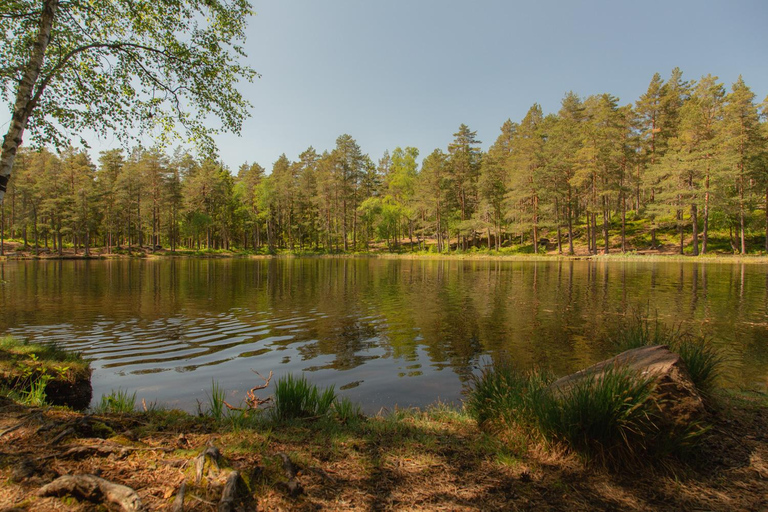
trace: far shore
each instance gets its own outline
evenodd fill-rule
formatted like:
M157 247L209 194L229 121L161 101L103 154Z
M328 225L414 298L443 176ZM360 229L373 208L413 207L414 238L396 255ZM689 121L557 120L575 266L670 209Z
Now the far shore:
M409 251L405 249L398 252L389 252L385 250L374 250L366 252L341 252L335 253L281 250L275 253L259 253L251 251L233 250L196 250L180 249L173 251L165 248L154 251L148 247L134 247L110 251L100 247L92 249L87 256L81 248L77 253L71 248L65 248L62 254L48 250L37 252L32 248L23 250L15 244L6 242L4 254L0 256L0 261L52 260L56 261L71 260L161 259L176 258L225 259L243 258L254 259L291 258L363 258L396 259L496 261L615 261L642 262L663 261L768 264L768 255L762 252L743 255L719 252L696 255L678 253L675 248L663 247L652 249L622 252L618 249L608 254L590 254L581 247L572 255L558 253L556 249L538 253L491 251L484 249L438 253L429 251Z

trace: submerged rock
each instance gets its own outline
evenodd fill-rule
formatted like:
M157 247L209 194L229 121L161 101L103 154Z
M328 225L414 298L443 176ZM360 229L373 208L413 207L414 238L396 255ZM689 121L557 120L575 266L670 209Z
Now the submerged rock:
M608 367L627 367L636 371L641 375L653 375L656 382L656 389L653 396L660 409L659 418L668 426L674 428L679 426L684 428L703 417L706 413L703 401L700 394L691 379L685 364L679 355L673 352L665 344L628 350L610 359L598 363L585 369L557 380L550 386L563 394L585 379L599 377Z

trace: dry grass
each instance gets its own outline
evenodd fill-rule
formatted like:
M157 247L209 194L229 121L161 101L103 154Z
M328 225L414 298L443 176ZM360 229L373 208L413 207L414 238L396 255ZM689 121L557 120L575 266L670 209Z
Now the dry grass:
M64 499L34 497L35 490L57 475L68 473L100 473L102 477L135 488L150 511L168 507L185 473L185 464L210 442L220 447L229 465L241 471L251 485L253 509L266 510L708 510L721 511L768 509L768 399L762 395L748 396L719 396L712 418L713 425L696 459L645 467L628 474L587 465L574 456L543 449L540 445L520 445L484 434L464 413L439 406L426 410L396 411L389 416L368 418L350 426L326 420L273 423L266 421L247 429L219 429L209 420L166 411L141 414L86 416L58 409L41 409L21 427L0 437L0 509L17 505L28 510L96 510L95 506ZM79 460L63 457L40 459L78 445L117 445L140 449L121 457L88 456ZM287 454L298 469L303 492L292 498L280 484L286 480L278 453ZM31 410L8 403L0 405L0 432L21 422ZM214 506L197 501L189 510L215 510ZM76 431L55 444L51 442L68 427ZM172 451L151 450L171 447Z

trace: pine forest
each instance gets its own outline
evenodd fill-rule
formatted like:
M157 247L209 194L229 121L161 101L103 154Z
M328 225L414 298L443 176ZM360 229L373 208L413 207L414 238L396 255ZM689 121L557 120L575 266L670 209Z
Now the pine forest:
M609 93L584 98L572 92L565 94L558 112L546 115L535 103L522 120L504 122L494 143L484 152L476 132L462 124L445 147L424 155L414 147L396 148L379 157L368 156L351 135L338 136L335 147L320 150L310 147L292 159L283 154L269 169L245 162L234 172L212 159L202 159L180 149L170 154L158 149L109 150L101 153L95 163L84 150L21 149L2 209L2 240L17 239L22 250L59 255L66 249L87 255L98 246L103 252L118 252L140 247L152 250L231 250L261 252L471 251L476 250L531 253L600 254L665 248L683 254L768 252L768 101L760 104L741 78L729 88L712 75L688 82L676 68L666 80L656 73L644 94L633 104L623 104Z

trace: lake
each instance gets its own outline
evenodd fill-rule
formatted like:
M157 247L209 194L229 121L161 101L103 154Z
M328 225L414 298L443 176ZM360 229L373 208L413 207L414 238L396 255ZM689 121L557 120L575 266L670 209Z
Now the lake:
M372 413L384 408L459 401L469 376L494 360L505 359L521 369L548 368L559 375L580 369L612 354L608 338L626 313L649 311L663 323L703 333L721 347L728 361L725 385L765 390L768 376L768 265L743 263L633 260L561 261L340 258L212 259L168 259L152 260L9 261L0 263L1 295L0 332L43 342L54 341L92 357L94 402L110 390L124 389L141 399L192 411L207 400L214 380L227 391L230 402L242 401L247 390L263 381L253 372L281 374L304 372L314 384L331 385Z

